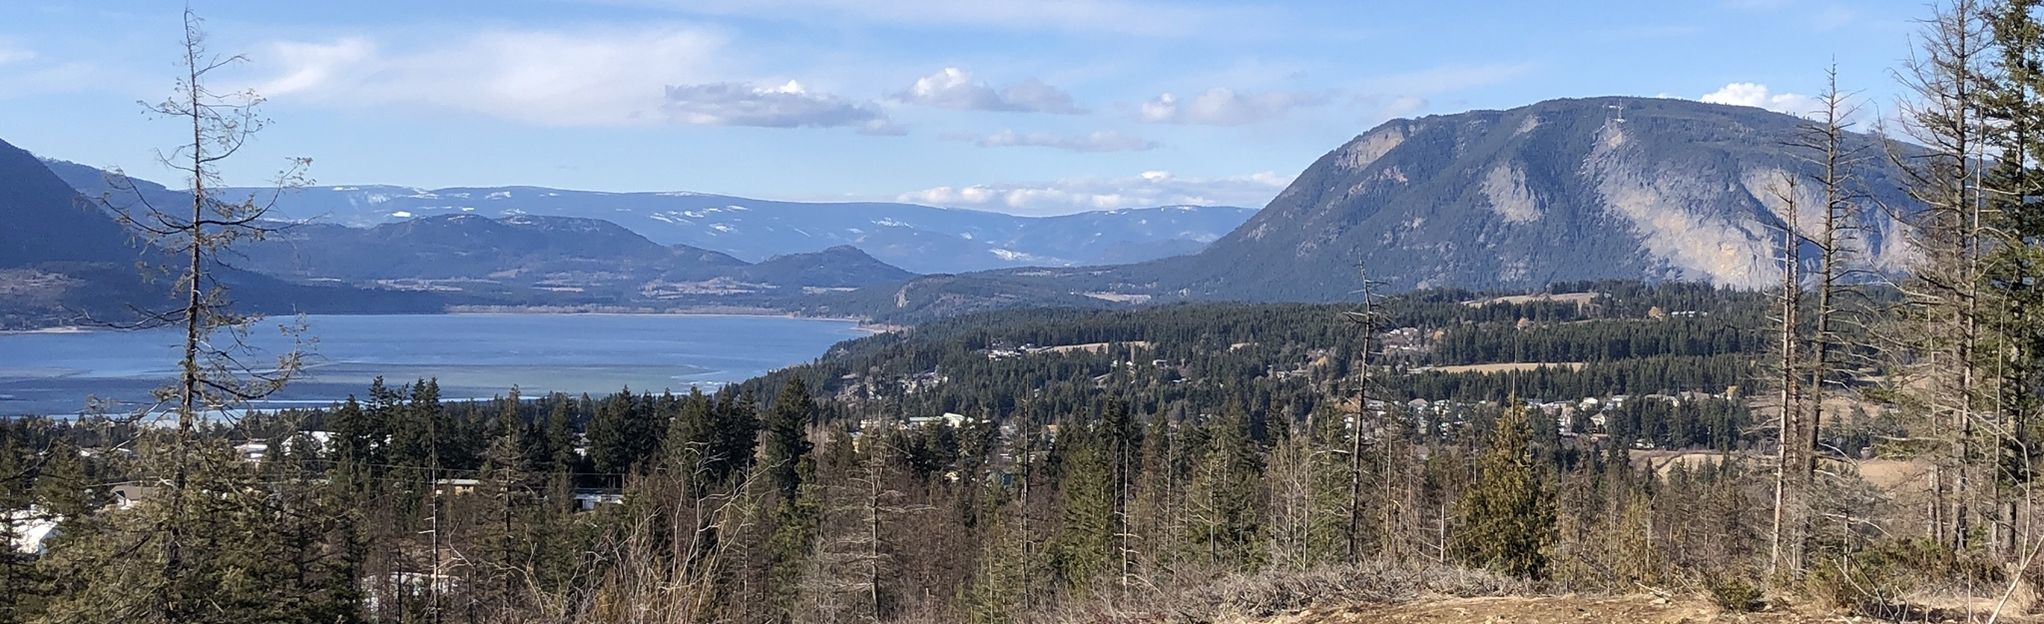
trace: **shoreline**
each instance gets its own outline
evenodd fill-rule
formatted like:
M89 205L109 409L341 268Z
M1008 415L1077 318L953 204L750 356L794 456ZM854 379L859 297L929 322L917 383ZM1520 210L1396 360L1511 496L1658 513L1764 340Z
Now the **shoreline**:
M665 309L546 306L527 307L519 306L452 306L443 311L401 314L309 313L304 315L339 316L450 316L528 315L568 316L575 315L652 316L679 316L777 318L839 322L852 324L854 330L869 335L908 331L909 326L889 323L876 323L867 318L848 316L821 316L764 308L728 307ZM82 334L116 330L75 325L54 326L22 329L0 329L0 336L17 335L51 335ZM264 320L293 317L299 314L265 315Z
M811 315L768 308L754 308L739 306L665 309L556 306L525 307L521 306L452 306L440 315L539 314L549 315L692 316L766 318L779 318L853 323L855 330L871 334L879 334L906 331L909 326L884 323L875 323L865 317Z

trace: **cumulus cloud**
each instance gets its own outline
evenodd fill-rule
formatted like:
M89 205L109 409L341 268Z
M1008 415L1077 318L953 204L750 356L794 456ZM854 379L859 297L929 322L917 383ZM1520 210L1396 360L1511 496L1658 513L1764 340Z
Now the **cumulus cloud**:
M876 134L898 134L901 129L870 104L812 91L793 81L768 87L731 77L727 37L716 31L678 25L654 25L628 28L538 29L490 29L434 42L399 45L364 37L276 42L252 56L261 79L250 85L272 99L345 107L400 107L482 115L546 126L620 126L668 123L781 127L854 127Z
M1154 123L1198 124L1207 125L1242 125L1281 118L1295 108L1321 104L1327 100L1323 94L1277 91L1260 93L1240 92L1226 88L1215 88L1188 98L1182 98L1171 92L1163 93L1140 105L1137 116L1144 121Z
M880 112L871 107L833 95L811 93L796 81L790 81L782 85L767 87L732 82L666 86L663 110L674 122L697 125L746 126L783 128L856 126L871 130L879 130L894 127Z
M1213 178L1182 177L1167 171L1145 171L1133 176L1106 178L1079 178L1048 182L941 186L899 194L896 201L944 206L987 209L1017 214L1042 215L1067 214L1086 211L1171 205L1230 205L1260 207L1290 183L1290 178L1273 172Z
M1081 135L1061 135L1042 133L1020 133L1013 130L1004 130L986 136L953 136L959 139L968 140L981 147L1044 147L1079 152L1147 151L1156 148L1159 144L1150 140L1109 130L1098 131Z
M1763 84L1747 82L1735 82L1700 97L1700 101L1708 103L1755 107L1778 112L1801 116L1811 115L1822 106L1822 100L1816 97L1792 93L1775 93Z
M1075 114L1087 112L1075 104L1069 94L1053 86L1032 78L1000 88L975 80L969 71L956 67L946 67L930 75L920 78L897 96L901 101L936 107L963 110Z

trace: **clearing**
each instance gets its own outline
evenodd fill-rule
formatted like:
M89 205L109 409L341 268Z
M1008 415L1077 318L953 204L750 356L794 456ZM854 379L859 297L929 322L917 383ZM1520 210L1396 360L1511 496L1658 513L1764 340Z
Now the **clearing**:
M1573 303L1579 308L1589 304L1601 293L1587 292L1575 293L1548 293L1504 296L1487 299L1472 300L1462 302L1465 306L1478 307L1494 304L1522 304L1538 302L1554 302Z
M1585 364L1581 362L1551 362L1545 363L1523 362L1512 362L1508 363L1496 363L1444 366L1431 367L1424 370L1431 372L1450 373L1490 373L1531 371L1544 367L1551 367L1572 370L1580 370Z

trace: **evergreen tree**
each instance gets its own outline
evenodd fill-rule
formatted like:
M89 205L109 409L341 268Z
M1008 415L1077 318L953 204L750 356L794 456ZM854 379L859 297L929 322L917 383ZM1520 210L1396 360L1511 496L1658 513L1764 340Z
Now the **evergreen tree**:
M1555 537L1554 496L1531 444L1533 435L1531 419L1525 405L1515 402L1498 420L1489 439L1478 458L1476 480L1465 490L1460 507L1456 552L1464 562L1522 578L1543 578L1547 572L1549 552Z
M1231 402L1221 415L1208 425L1208 441L1188 492L1190 503L1187 535L1189 544L1196 548L1195 557L1219 569L1248 570L1259 565L1262 544L1260 540L1262 500L1260 494L1262 463L1261 450L1250 436L1249 415L1239 402Z

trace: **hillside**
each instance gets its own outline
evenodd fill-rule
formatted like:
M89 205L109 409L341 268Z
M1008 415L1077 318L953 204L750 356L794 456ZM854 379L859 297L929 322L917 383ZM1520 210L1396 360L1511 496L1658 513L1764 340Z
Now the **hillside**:
M0 216L9 226L0 229L0 329L133 320L140 311L161 308L169 301L169 256L130 235L120 222L98 204L76 192L29 153L0 140ZM231 296L243 311L275 313L310 312L415 312L440 310L439 298L428 295L290 283L225 266L215 266L214 277L231 290Z
M840 289L898 283L915 276L848 247L781 256L754 265L722 253L683 245L662 246L611 222L588 218L517 215L495 219L463 213L422 217L364 228L315 223L286 225L280 234L242 246L248 267L297 281L340 283L441 292L457 303L519 306L577 304L626 305L697 305L734 303L783 307L812 289Z
M1292 184L1250 220L1196 254L1113 267L1008 271L1003 274L1069 292L1116 298L1329 301L1351 297L1358 284L1358 265L1368 266L1371 279L1390 292L1434 287L1535 291L1559 282L1602 279L1691 281L1738 288L1763 288L1778 282L1783 203L1775 194L1785 176L1810 175L1812 166L1785 147L1806 124L1800 118L1759 109L1668 99L1608 97L1548 101L1509 110L1481 111L1389 121L1333 149L1303 170ZM1907 210L1913 203L1872 137L1852 134L1851 147L1869 155L1854 172L1868 204ZM1899 271L1906 255L1895 223L1883 210L1866 209L1854 247L1865 269ZM1804 196L1799 226L1807 235L1814 226L1815 196ZM1814 246L1804 244L1805 258L1814 258Z
M813 252L841 245L854 245L886 263L919 273L952 273L1024 266L1076 266L1147 260L1196 251L1245 221L1255 210L1228 206L1173 206L1093 212L1051 217L1023 217L998 213L887 202L786 202L684 192L611 193L532 187L493 187L426 189L383 185L310 187L284 196L277 206L279 217L366 228L426 216L469 214L498 218L524 214L609 220L663 245L684 245L719 251L754 263L778 255ZM104 187L104 175L96 168L52 159L48 164L73 186L91 195ZM147 192L168 196L177 192L145 184Z

